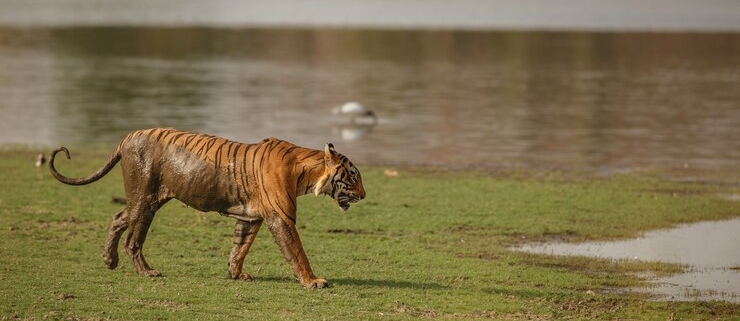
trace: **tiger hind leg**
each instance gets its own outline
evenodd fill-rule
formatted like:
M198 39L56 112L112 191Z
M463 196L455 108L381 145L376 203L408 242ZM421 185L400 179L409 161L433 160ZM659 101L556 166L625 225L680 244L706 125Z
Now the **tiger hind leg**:
M162 275L159 271L152 269L145 259L143 252L143 245L146 239L147 234L157 210L170 199L166 199L161 201L148 204L144 202L134 202L133 206L127 208L129 219L129 232L126 239L125 248L131 260L139 275L152 277L156 277Z
M228 264L229 268L229 278L237 280L254 280L253 276L246 272L243 272L243 266L244 260L262 224L262 220L248 221L243 221L237 220L235 227L233 242L233 247L230 255Z
M109 269L115 269L117 266L119 261L118 250L119 241L123 233L128 227L128 216L125 208L113 215L113 219L110 226L103 253L104 262Z

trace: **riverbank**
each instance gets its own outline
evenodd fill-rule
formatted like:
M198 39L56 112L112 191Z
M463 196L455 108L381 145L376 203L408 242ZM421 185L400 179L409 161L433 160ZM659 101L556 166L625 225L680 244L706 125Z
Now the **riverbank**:
M683 270L676 264L613 261L578 257L558 257L514 252L509 247L526 242L553 240L576 241L632 238L644 231L690 222L736 217L740 211L740 202L723 196L740 194L740 186L669 178L658 172L600 175L522 170L491 172L398 169L398 176L386 175L384 167L361 167L368 197L342 214L327 197L300 197L298 228L315 272L333 282L332 288L307 292L296 283L266 228L257 238L244 266L257 277L254 283L237 282L226 279L226 260L230 251L233 222L212 213L201 213L173 201L158 213L147 240L148 261L165 275L159 278L139 278L123 256L118 270L107 271L100 255L110 218L121 207L110 199L123 195L120 170L116 169L98 183L83 187L65 186L55 181L45 168L35 168L33 162L39 150L3 147L0 151L0 268L3 272L2 318L109 319L202 319L206 318L323 319L476 319L493 318L506 320L599 319L734 319L740 312L740 305L721 301L699 302L660 302L645 294L630 291L634 286L649 286L648 281L635 275L668 275ZM87 175L107 160L108 148L73 148L71 161L59 158L58 169L69 176Z

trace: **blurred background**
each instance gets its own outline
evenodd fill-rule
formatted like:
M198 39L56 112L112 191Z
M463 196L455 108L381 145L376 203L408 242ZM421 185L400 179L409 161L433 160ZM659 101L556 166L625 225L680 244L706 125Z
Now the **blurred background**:
M0 143L45 146L118 142L129 130L165 126L213 134L248 143L273 135L307 147L320 148L329 140L358 164L391 165L427 165L454 168L553 168L625 171L649 167L724 170L740 167L740 1L726 0L517 0L319 0L261 1L229 0L0 0ZM378 116L354 118L334 111L345 102L357 102Z

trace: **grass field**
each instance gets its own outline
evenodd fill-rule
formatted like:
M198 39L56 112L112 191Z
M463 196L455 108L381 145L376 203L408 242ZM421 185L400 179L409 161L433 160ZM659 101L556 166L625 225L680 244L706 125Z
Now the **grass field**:
M368 197L343 214L328 197L299 197L298 227L315 273L333 283L331 289L306 290L297 283L267 229L262 229L244 265L257 279L253 282L227 280L227 263L234 221L212 213L201 213L173 201L158 212L145 246L148 262L164 274L157 278L138 277L123 251L118 270L107 270L102 261L102 247L111 217L121 206L111 202L112 196L124 196L119 168L97 183L82 187L66 186L54 180L46 169L32 166L37 150L7 147L0 150L0 314L3 320L26 319L72 320L254 320L401 320L405 319L590 320L738 320L740 305L724 302L658 302L629 288L650 285L635 275L648 273L663 274L679 272L680 266L659 263L617 262L578 257L554 257L509 251L510 246L527 241L559 240L576 241L634 237L642 231L695 221L740 216L740 203L721 196L740 193L737 185L668 180L655 173L601 176L572 173L512 171L491 173L406 169L396 177L383 176L383 168L361 168ZM85 150L71 147L73 160L59 159L58 170L70 176L87 175L107 160L108 149Z

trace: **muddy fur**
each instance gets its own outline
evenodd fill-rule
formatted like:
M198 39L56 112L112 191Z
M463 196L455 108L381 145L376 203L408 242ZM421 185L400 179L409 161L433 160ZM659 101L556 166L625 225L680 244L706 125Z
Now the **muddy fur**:
M253 276L243 270L243 262L261 226L265 222L301 284L308 288L322 288L328 286L328 281L314 276L296 228L296 197L309 193L330 195L342 210L348 209L351 203L361 200L365 195L360 173L348 158L336 152L332 144L327 144L323 151L300 147L276 138L269 138L255 144L244 144L212 136L169 129L156 128L133 132L121 141L107 163L94 173L84 178L68 178L59 173L54 166L56 153L63 152L70 158L69 152L64 146L52 152L48 163L51 173L60 182L71 185L83 185L92 183L103 177L120 161L126 196L126 206L113 216L106 241L103 255L105 264L112 270L118 266L118 243L124 231L129 230L124 247L138 273L145 276L159 276L160 272L151 268L144 257L143 248L147 233L157 210L171 199L178 199L189 206L202 211L214 211L236 220L232 249L229 259L229 276L233 279L252 280Z

